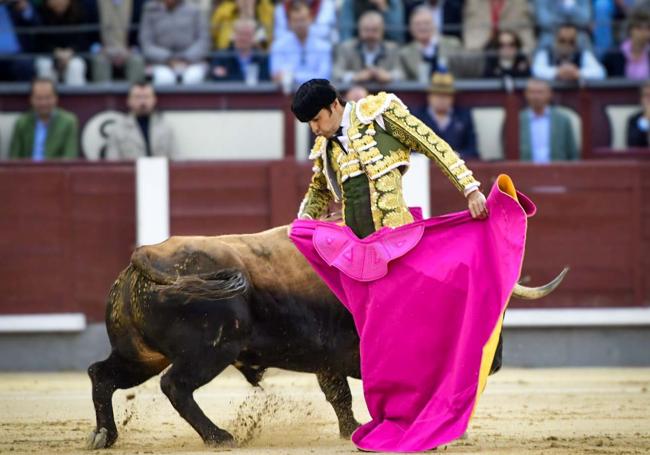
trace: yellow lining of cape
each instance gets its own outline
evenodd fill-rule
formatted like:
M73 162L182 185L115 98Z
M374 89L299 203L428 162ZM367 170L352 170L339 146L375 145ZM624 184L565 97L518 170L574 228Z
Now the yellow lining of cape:
M468 423L471 422L478 403L479 399L485 388L496 350L502 327L504 315L510 300L509 298L488 340L483 348L476 395L474 405ZM497 183L500 190L519 202L514 184L511 178L505 174L500 174L497 178ZM524 246L524 255L522 255L522 262L519 267L519 275L521 275L521 270L523 266L523 259L525 256L525 244ZM527 233L527 216L525 219Z

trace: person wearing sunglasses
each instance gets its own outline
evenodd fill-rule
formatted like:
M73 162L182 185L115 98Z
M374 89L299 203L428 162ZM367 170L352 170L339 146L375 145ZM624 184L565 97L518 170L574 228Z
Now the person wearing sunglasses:
M576 81L586 79L604 79L606 74L604 68L591 51L578 45L578 31L575 25L568 23L562 25L557 29L553 46L541 48L536 52L533 60L532 71L534 77L547 80Z
M483 78L502 78L508 76L514 78L525 78L530 76L530 65L527 57L522 51L522 43L520 38L516 32L509 30L499 30L492 38L485 47L486 54Z

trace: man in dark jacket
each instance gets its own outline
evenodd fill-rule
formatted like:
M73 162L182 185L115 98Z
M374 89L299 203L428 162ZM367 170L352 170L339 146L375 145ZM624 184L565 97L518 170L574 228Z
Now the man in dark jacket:
M479 159L474 123L470 111L454 105L454 77L448 73L435 73L432 77L432 84L429 90L428 105L415 114L419 118L465 159Z
M642 110L636 113L629 118L627 124L627 147L649 147L650 125L650 82L646 82L641 88L641 102Z
M227 52L216 57L212 62L212 70L211 75L214 80L221 81L245 81L252 86L259 81L269 81L270 77L268 57L255 48L255 42L256 24L254 20L250 19L239 19L234 23L233 30L233 41Z

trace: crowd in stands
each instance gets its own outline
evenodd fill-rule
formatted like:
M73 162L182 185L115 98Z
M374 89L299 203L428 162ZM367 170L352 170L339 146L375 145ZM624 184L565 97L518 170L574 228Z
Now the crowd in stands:
M427 81L434 71L449 70L456 78L481 77L536 77L551 80L601 79L608 76L644 79L649 77L650 23L650 0L215 0L3 0L0 4L0 81L28 81L34 76L52 78L64 84L76 85L120 79L137 81L147 76L157 84L193 84L208 81L245 81L252 84L260 80L298 83L315 76L344 81L387 83L400 80Z
M619 77L641 81L650 79L650 0L214 0L5 0L0 2L0 81L16 82L33 80L30 98L33 110L19 118L11 142L11 156L43 159L77 153L68 136L78 132L74 115L57 108L56 83L70 85L126 80L132 83L128 97L129 115L113 131L106 157L120 159L144 155L175 156L173 133L155 109L155 86L228 81L239 81L251 85L270 80L288 87L313 78L325 78L353 87L347 95L353 100L367 92L363 85L415 80L430 85L426 106L417 114L467 160L479 158L470 112L454 104L454 78L528 78L525 96L529 107L519 115L521 159L539 162L578 158L579 154L567 115L551 105L552 89L548 81L578 81ZM642 88L642 111L629 119L627 134L629 146L647 146L650 127L650 86Z

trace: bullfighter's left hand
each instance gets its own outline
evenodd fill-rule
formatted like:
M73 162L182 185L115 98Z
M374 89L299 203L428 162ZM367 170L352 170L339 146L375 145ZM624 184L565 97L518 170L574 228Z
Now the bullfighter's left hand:
M468 207L473 219L485 219L488 215L488 211L486 205L486 198L479 190L475 190L467 196L468 203Z

